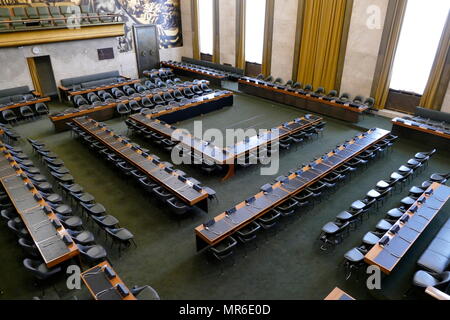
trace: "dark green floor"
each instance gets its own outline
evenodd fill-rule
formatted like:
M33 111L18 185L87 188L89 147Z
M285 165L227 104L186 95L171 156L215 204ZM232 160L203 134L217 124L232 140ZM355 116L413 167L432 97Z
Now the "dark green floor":
M162 299L322 299L337 285L358 299L384 298L401 300L403 292L407 290L419 256L449 214L449 205L429 227L394 273L383 280L382 290L368 293L364 281L346 280L338 266L347 250L359 244L363 235L374 227L388 209L396 206L399 200L406 195L407 190L395 193L384 206L343 242L333 253L321 253L315 242L322 226L348 207L352 202L363 197L380 179L388 178L391 172L403 164L417 152L431 149L407 140L398 141L389 155L371 164L364 172L358 174L328 199L295 219L284 222L276 235L267 237L263 232L258 238L258 250L250 249L245 257L245 251L239 247L234 265L220 266L207 260L204 254L196 254L194 232L195 227L257 192L260 186L271 181L277 176L328 151L363 130L375 127L390 129L390 120L369 115L357 126L326 118L327 126L323 137L281 154L279 174L272 176L260 176L258 167L238 170L237 175L229 181L221 182L219 176L206 175L199 170L185 166L179 168L217 191L220 203L212 202L208 214L199 212L179 221L156 202L146 198L136 186L129 184L76 140L67 132L55 134L49 119L20 124L16 128L23 138L28 137L42 140L61 157L79 183L120 220L121 225L134 233L139 248L128 249L119 260L116 248L107 248L116 271L129 286L149 284L158 291ZM235 96L235 106L177 124L176 126L192 129L194 120L203 120L203 130L211 128L225 129L238 127L243 128L270 128L304 114L299 110L241 94ZM0 225L0 250L3 260L0 266L0 299L28 299L41 293L33 285L33 279L22 267L23 254L19 248L15 238L4 225ZM432 159L427 170L416 177L408 187L421 182L434 172L446 172L450 171L449 154L440 150ZM81 299L89 297L86 290L68 292L62 277L53 289L47 290L46 298L65 298L76 296ZM106 122L120 133L126 133L126 126L119 118ZM169 156L145 142L131 138L165 159ZM23 140L20 144L31 155L31 147ZM93 231L98 230L91 223L86 227ZM99 234L99 243L103 245L103 234ZM59 108L54 103L52 109Z

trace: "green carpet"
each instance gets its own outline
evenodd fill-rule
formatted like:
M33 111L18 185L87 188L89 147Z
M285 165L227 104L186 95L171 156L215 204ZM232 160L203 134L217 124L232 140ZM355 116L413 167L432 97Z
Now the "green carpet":
M367 291L364 280L351 279L345 282L343 270L338 268L346 251L359 244L363 235L372 229L390 208L396 207L400 199L406 196L408 187L423 182L432 172L446 172L450 171L449 154L441 150L431 159L429 167L412 181L403 192L397 192L376 212L331 253L322 253L316 241L322 226L355 201L362 198L379 180L388 178L390 174L419 151L426 151L430 148L404 139L396 143L391 153L371 164L324 201L312 209L282 223L276 235L260 234L257 241L258 248L245 250L241 245L237 250L234 265L227 263L222 266L207 259L204 254L196 254L193 228L258 192L260 186L271 181L277 176L328 151L361 131L374 127L390 129L390 120L376 116L368 116L356 126L325 117L327 124L324 136L281 154L279 174L272 176L260 176L258 166L238 170L236 176L229 181L221 182L219 176L206 174L195 168L179 166L181 170L217 191L219 202L210 202L209 213L197 212L183 219L177 219L164 207L143 194L137 186L127 183L118 173L96 157L84 145L72 138L70 132L55 133L48 118L16 125L16 129L24 139L19 144L31 156L32 150L25 137L42 140L50 149L61 157L79 184L107 208L108 213L118 218L121 226L133 231L138 247L126 250L120 259L116 248L106 246L115 269L128 286L148 284L155 288L163 299L322 299L337 285L358 299L401 299L411 282L417 259L450 213L448 205L420 238L394 273L383 279L382 289L375 292ZM242 94L236 94L234 106L174 125L192 130L195 120L203 120L203 129L216 128L223 130L230 128L270 128L305 114L300 110ZM0 265L0 299L27 299L41 295L41 291L33 286L34 278L21 266L24 256L11 232L3 223L0 227L0 251L4 260ZM79 299L90 298L86 290L72 291L66 289L63 275L52 288L46 290L45 299L69 298L76 295ZM133 136L132 140L139 143L164 159L169 161L169 155ZM115 119L106 123L123 135L127 131L123 120ZM85 222L86 228L94 232L100 244L104 244L104 237L93 224ZM51 103L51 111L63 108L57 103Z

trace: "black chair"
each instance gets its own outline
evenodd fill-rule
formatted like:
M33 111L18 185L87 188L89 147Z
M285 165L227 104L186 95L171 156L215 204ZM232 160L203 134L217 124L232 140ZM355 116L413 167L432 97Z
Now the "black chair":
M151 100L151 99L147 97L143 97L145 98L142 98L141 102L140 102L143 107L146 108L150 108L150 109L154 107L155 106Z
M131 113L131 109L125 104L123 103L119 103L116 108L117 113L122 117L129 115Z
M74 229L81 229L83 225L83 222L80 217L76 216L67 216L59 214L56 214L57 217L61 223L65 228Z
M4 120L8 123L12 123L17 120L17 116L12 110L8 109L3 111L2 112L2 116Z
M25 227L22 222L19 222L14 219L13 220L9 220L7 223L8 228L16 234L19 238L24 237L29 238L29 236L30 236L28 231Z
M106 213L106 209L105 208L102 204L98 203L80 203L83 208L83 209L88 215L92 217L95 216L100 216Z
M43 103L37 103L35 106L36 113L39 115L44 115L49 113L49 110L47 106Z
M334 249L336 245L342 242L345 235L348 234L348 231L350 223L349 221L341 223L339 222L329 222L322 227L321 235L319 235L319 239L322 243L320 250L326 251L330 249Z
M91 217L94 222L101 228L103 229L110 228L114 228L118 226L119 222L119 220L113 216L109 215L103 216L92 215Z
M234 248L237 244L237 242L233 237L229 236L218 244L210 248L209 250L215 258L221 262L230 257L233 256L234 252Z
M94 244L95 240L94 236L91 232L86 230L80 231L76 230L66 229L69 234L74 241L78 244L85 245L89 245Z
M184 96L188 98L192 98L194 95L194 94L190 88L184 88L183 91Z
M112 239L111 248L115 241L119 243L119 257L121 254L121 250L123 245L128 248L132 242L137 248L137 246L134 240L134 235L128 230L124 228L105 228L106 234L110 236Z
M139 287L135 286L131 289L131 293L139 300L160 300L160 298L156 290L151 287L147 285L145 286Z
M135 100L131 100L129 103L129 107L130 107L132 113L135 113L140 112L140 111L142 108L140 104L136 101Z
M25 119L33 118L35 115L35 114L31 108L32 107L26 106L21 106L19 110L22 117Z
M183 215L192 210L192 207L182 202L176 198L174 197L167 199L166 202L169 206L169 209L174 213L178 215Z
M94 265L98 264L100 262L105 261L107 257L107 253L105 249L102 246L98 245L92 245L86 246L79 244L77 246L82 257L86 259L89 264Z
M26 238L19 238L18 242L21 247L28 256L35 258L40 257L40 253L37 247L34 242Z
M44 280L49 278L54 275L62 271L61 267L56 267L49 269L43 261L39 260L34 260L27 258L23 260L23 264L26 270L30 271L36 278L40 280Z

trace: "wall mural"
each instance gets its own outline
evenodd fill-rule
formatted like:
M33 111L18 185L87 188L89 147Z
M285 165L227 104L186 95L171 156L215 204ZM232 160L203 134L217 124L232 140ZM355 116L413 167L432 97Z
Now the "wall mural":
M170 48L183 46L182 30L181 21L180 0L69 0L77 5L88 5L97 12L108 12L122 15L125 26L125 35L119 38L118 48L120 52L127 52L133 50L132 26L135 24L157 24L160 38L160 48ZM53 0L51 1L32 1L35 2L67 2L68 0ZM16 3L25 2L24 0L8 0Z

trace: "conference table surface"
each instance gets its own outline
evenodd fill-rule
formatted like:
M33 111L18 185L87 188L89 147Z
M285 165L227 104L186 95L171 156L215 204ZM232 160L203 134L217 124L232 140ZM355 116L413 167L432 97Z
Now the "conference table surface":
M392 120L394 125L396 125L423 132L445 138L450 140L450 129L445 127L437 126L437 124L429 123L429 124L416 121L413 119L408 119L397 117Z
M389 237L389 242L384 246L378 243L365 255L365 261L369 264L378 266L386 274L390 274L433 219L445 204L450 196L450 187L437 183L433 183L416 201L395 224L381 239L385 237ZM404 223L400 222L405 216L408 220ZM393 228L398 228L396 232L392 233Z
M81 278L87 287L90 293L95 300L137 300L135 296L131 292L125 297L117 290L116 285L123 285L129 292L129 289L124 283L121 279L116 273L108 262L105 261L85 271L81 274ZM113 275L111 278L105 272L106 267L107 268L112 271Z
M105 126L96 121L85 117L73 119L75 124L84 131L107 147L116 154L138 169L148 177L161 185L186 203L192 206L207 199L208 194L204 189L196 190L193 183L188 180L184 181L180 175L149 155L143 153L141 149L137 148L127 139L116 134Z
M211 160L218 164L233 164L237 158L251 151L287 136L303 130L321 122L323 118L313 115L308 115L283 124L283 125L273 128L262 134L249 137L245 140L241 141L230 147L221 148L196 137L162 121L153 118L151 114L146 115L140 114L136 114L130 117L130 118L146 128L173 140L178 142L204 156L204 158Z
M48 267L52 267L79 254L77 245L72 241L67 246L63 239L64 235L71 239L64 227L59 223L54 223L55 220L59 222L57 217L42 197L29 179L24 171L23 172L3 145L0 149L3 153L3 157L0 157L0 180L2 185L15 208L24 223L43 259Z
M201 75L219 79L223 80L227 78L228 76L224 73L207 70L199 66L195 67L187 67L180 64L182 63L180 63L161 62L161 65L172 68L194 73Z
M195 232L197 241L197 250L199 251L208 246L212 246L223 240L236 231L242 228L252 221L276 207L288 199L304 190L368 148L386 137L390 132L379 128L375 128L352 139L348 142L338 147L324 156L314 161L286 177L281 181L276 182L269 191L261 191L251 198L241 202L231 209L215 217L213 220L209 221L212 225L208 227L203 224L195 228Z
M323 299L326 300L338 300L342 301L349 300L355 300L354 298L339 288L337 287L336 287Z
M268 90L301 98L312 101L319 102L323 103L332 107L335 107L358 113L362 113L370 107L360 104L354 107L351 106L353 103L349 101L344 103L340 103L336 98L330 98L326 96L322 95L317 95L313 92L309 92L305 94L301 94L298 89L294 89L290 87L279 84L275 84L270 82L249 77L242 77L239 81L239 83L250 85L263 89Z
M311 127L321 122L323 118L313 115L306 115L266 131L262 134L249 137L230 147L221 148L196 137L162 121L152 118L152 115L135 114L129 118L150 130L179 143L206 159L220 165L224 165L228 166L228 170L223 180L226 180L234 176L236 160L243 156L260 148L266 146L283 138Z
M35 97L37 98L31 100L15 103L4 104L0 105L0 112L10 109L18 108L20 107L34 105L38 103L44 103L49 101L52 99L49 97Z

